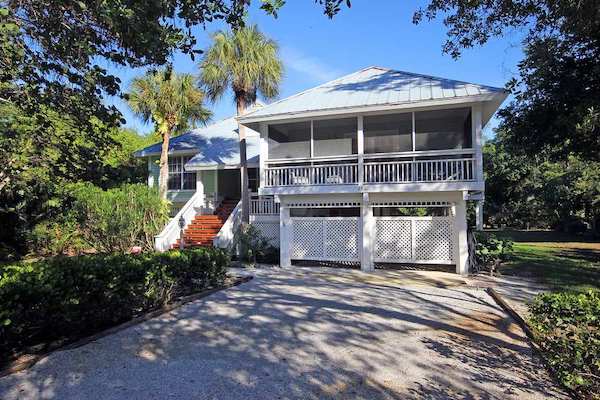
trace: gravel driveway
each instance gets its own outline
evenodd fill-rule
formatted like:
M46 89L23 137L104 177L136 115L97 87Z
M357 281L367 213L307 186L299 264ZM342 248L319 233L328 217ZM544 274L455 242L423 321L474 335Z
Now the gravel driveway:
M391 283L384 279L366 282L347 278L345 271L299 268L295 270L258 270L254 280L189 304L170 313L73 350L55 352L30 369L0 379L0 399L320 399L324 398L347 399L496 398L500 399L563 398L525 341L522 333L483 291L465 286L437 287L433 284Z

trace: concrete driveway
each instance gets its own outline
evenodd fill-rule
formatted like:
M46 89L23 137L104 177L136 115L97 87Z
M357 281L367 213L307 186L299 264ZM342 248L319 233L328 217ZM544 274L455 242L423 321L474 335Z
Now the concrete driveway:
M390 278L390 273L369 275L354 271L299 268L295 270L258 270L253 281L215 294L154 319L76 349L54 353L30 369L0 379L0 399L203 399L413 399L429 398L508 399L561 398L565 397L548 376L524 339L523 334L483 291L465 286L452 274L447 282L438 276L406 273Z

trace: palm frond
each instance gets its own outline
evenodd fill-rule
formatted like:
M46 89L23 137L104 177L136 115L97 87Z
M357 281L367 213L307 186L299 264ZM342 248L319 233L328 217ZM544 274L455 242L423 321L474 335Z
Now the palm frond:
M259 30L257 25L243 27L232 32L219 31L212 35L212 45L205 53L203 60L200 65L200 80L207 93L208 97L213 101L221 97L228 88L232 89L236 97L240 96L247 102L254 102L258 94L268 99L277 97L279 93L279 86L283 77L283 64L279 57L279 49L276 42L268 38Z

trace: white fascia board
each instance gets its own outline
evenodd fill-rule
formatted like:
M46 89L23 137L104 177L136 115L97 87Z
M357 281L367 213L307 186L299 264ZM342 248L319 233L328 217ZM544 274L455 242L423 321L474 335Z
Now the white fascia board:
M425 192L440 192L463 191L474 191L483 190L484 184L483 182L424 182L422 183L413 183L363 184L362 191L371 193L384 192L397 192L402 193Z
M337 185L309 185L287 186L269 187L259 188L259 195L292 195L315 194L349 193L360 193L360 186L356 184L339 184Z
M185 170L190 172L195 171L211 170L230 169L239 169L241 165L237 164L212 164L210 165L193 165L185 168ZM248 163L247 166L249 168L258 168L260 164L256 163Z
M335 116L351 114L364 114L389 111L427 108L436 106L463 105L480 102L498 101L502 102L506 97L508 93L502 92L470 96L465 96L446 99L438 99L425 101L366 106L335 108L323 110L293 112L262 116L254 116L250 115L246 116L238 117L238 121L244 125L260 122L278 121L292 119L299 119Z
M200 151L198 150L176 150L168 153L169 156L184 156L195 155ZM150 153L144 153L140 155L138 155L134 153L134 157L139 158L144 158L149 157L160 156L162 152L152 152Z

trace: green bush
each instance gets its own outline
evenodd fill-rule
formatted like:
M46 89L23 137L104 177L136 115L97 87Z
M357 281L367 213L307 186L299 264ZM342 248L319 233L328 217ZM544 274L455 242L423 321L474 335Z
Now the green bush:
M485 267L492 267L498 262L506 261L506 260L510 255L513 249L513 241L507 238L500 238L493 234L476 232L475 237L477 242L475 252L478 262Z
M229 260L227 254L220 249L196 249L137 255L118 254L69 257L58 257L34 263L0 266L0 355L28 346L58 339L76 337L93 332L129 319L143 312L160 306L171 301L174 296L185 295L209 286L223 284Z
M600 291L590 291L586 293L560 293L544 294L537 296L530 308L531 315L530 323L537 337L537 341L543 349L549 361L562 383L575 391L585 398L600 399Z
M234 237L234 246L239 250L239 256L242 261L256 263L256 262L273 263L279 263L279 250L270 244L269 240L264 237L259 229L250 224L244 226L239 228Z
M118 252L128 252L133 246L139 246L146 251L152 251L154 238L168 222L169 204L159 198L157 191L140 184L127 184L117 188L105 190L88 183L70 184L64 191L63 206L65 210L51 219L37 224L28 236L28 245L30 253L42 256L70 254L77 254L86 249L93 249L101 253Z
M29 246L34 254L42 256L49 256L67 254L79 254L84 250L90 247L80 234L77 223L71 218L58 218L57 220L45 221L36 225L29 235Z
M157 192L141 184L128 184L114 189L104 190L91 184L79 185L73 193L74 197L72 212L79 226L79 230L83 238L95 249L100 252L126 252L134 246L139 246L148 251L152 251L154 238L167 223L169 210L168 203L160 199Z

